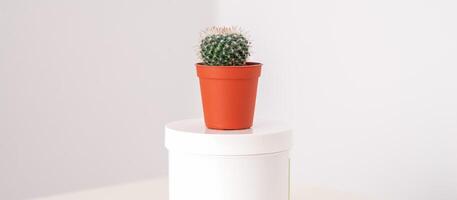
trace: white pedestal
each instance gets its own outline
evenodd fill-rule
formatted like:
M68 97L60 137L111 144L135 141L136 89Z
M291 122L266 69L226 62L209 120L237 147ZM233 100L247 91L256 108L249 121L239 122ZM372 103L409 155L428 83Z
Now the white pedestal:
M208 200L289 200L289 150L291 146L291 128L283 123L275 121L256 121L251 129L226 131L206 129L202 119L190 119L171 123L166 126L165 144L169 151L169 194L170 200L187 200L191 199Z

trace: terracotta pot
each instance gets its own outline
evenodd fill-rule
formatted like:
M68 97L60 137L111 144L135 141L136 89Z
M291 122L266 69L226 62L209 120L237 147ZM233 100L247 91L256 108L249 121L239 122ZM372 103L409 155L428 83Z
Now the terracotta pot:
M247 129L252 126L255 107L258 78L260 75L262 64L258 63L249 62L244 66L208 66L201 63L196 64L197 74L200 80L200 86L205 122L207 127L211 129L222 129L226 130Z

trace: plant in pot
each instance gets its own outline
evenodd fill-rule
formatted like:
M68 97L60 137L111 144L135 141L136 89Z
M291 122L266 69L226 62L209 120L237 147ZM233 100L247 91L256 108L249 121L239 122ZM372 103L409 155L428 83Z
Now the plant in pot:
M247 129L252 126L255 107L258 78L261 72L261 63L251 62L246 61L250 54L250 42L239 28L233 27L211 27L202 33L202 38L199 45L200 49L199 52L202 63L196 63L197 74L200 81L200 86L205 122L206 126L211 129L235 130L240 129Z

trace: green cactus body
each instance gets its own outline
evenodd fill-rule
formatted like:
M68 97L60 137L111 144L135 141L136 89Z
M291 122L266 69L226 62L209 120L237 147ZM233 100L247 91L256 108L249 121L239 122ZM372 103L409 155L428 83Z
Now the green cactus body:
M250 54L249 51L249 47L250 43L244 35L239 32L235 32L234 29L229 28L215 29L213 27L212 31L203 38L200 45L200 55L202 60L204 64L212 66L240 66L245 65L247 59Z

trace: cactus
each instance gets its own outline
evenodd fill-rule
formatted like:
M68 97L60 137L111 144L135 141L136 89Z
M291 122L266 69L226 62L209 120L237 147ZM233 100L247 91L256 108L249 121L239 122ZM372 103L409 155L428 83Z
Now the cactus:
M235 27L212 27L204 31L202 35L202 39L200 45L200 57L204 64L211 66L240 66L245 65L247 59L250 54L249 50L250 46L250 42L244 35L240 29Z

